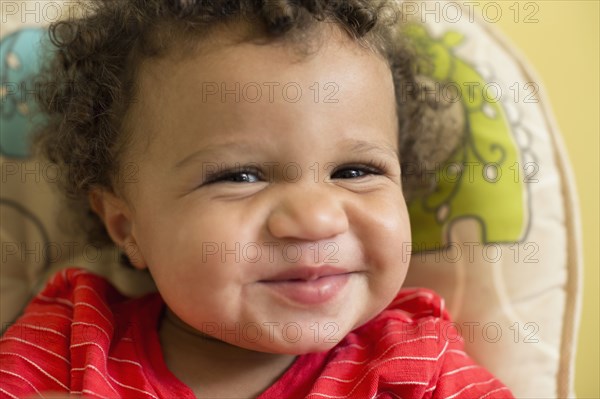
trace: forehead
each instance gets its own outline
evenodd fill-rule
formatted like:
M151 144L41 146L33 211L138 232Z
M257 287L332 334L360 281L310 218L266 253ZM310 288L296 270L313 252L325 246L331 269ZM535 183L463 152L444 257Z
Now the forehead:
M307 77L329 78L334 82L348 76L348 72L360 70L385 77L390 77L390 69L383 57L363 43L352 39L334 23L321 23L319 27L309 29L305 34L292 34L271 40L263 38L247 24L234 24L219 26L208 32L207 36L198 40L191 40L192 46L175 43L165 56L143 60L138 71L138 79L144 88L158 82L174 81L184 75L184 79L192 80L202 79L205 83L211 79L225 81L244 81L248 82L259 80L266 82L270 79L289 78L293 81Z
M266 44L247 42L234 42L226 37L209 40L192 54L183 57L175 51L168 57L147 60L141 65L138 75L138 101L134 103L130 112L130 126L136 132L159 139L168 144L174 133L196 128L198 132L227 132L233 135L252 128L265 132L287 130L291 120L296 125L302 123L309 129L335 128L332 126L319 126L344 117L348 129L358 122L369 125L375 130L383 124L395 123L395 100L392 76L386 61L369 49L362 46L337 29L329 29L316 37L310 52L299 51L293 43L282 41ZM211 134L195 135L196 141L206 138ZM171 137L165 137L164 132L170 132ZM338 135L345 133L337 130Z

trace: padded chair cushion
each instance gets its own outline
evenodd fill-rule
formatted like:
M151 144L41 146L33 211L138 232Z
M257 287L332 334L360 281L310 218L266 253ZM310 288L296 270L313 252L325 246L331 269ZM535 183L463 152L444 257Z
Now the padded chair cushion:
M410 204L411 222L413 226L412 261L405 285L430 287L446 298L448 308L466 341L467 351L508 385L517 397L572 397L573 367L576 329L580 298L579 283L581 268L579 218L572 181L561 141L539 81L499 34L483 23L442 22L414 28L411 33L422 49L435 59L432 75L437 81L450 81L457 88L468 123L463 143L448 163L437 168L438 189L423 200Z

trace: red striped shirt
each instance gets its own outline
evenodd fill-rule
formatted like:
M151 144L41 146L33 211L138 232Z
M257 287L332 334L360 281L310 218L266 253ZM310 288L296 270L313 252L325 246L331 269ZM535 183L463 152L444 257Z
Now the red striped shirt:
M168 370L163 359L157 330L164 303L157 293L134 299L125 298L105 279L80 269L67 269L54 276L45 288L27 307L22 317L8 329L0 341L0 398L18 398L41 395L48 391L78 393L88 397L113 398L195 398L193 392ZM443 306L443 300L432 291L424 289L410 289L401 291L389 307L374 319L349 334L329 352L302 355L260 398L506 398L512 398L510 391L487 371L473 362L463 350L463 340L455 331Z

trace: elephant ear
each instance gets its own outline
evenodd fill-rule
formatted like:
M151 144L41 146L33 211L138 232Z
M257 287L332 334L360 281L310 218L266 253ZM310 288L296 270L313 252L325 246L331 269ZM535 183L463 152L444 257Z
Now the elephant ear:
M28 158L31 154L31 142L36 126L45 120L38 111L36 99L41 86L36 83L35 76L40 72L43 56L43 51L50 46L46 29L36 28L26 28L12 33L3 38L0 43L0 59L2 82L2 100L0 104L0 114L2 129L0 137L0 155L11 158Z
M448 90L453 90L452 87L448 88L428 77L422 75L417 77L417 83L421 87L428 106L424 110L420 123L422 127L420 134L415 139L413 147L419 163L423 165L427 170L433 170L441 164L449 159L464 138L465 120L463 108L459 101L451 101L453 97L447 95Z
M495 86L497 82L488 82L475 65L457 55L456 49L466 42L464 34L451 30L440 33L438 38L430 35L424 26L405 30L414 38L417 51L432 60L422 68L424 74L419 79L428 105L422 116L422 128L412 139L413 152L411 161L418 173L411 177L410 169L406 179L408 184L418 187L417 194L409 198L410 219L420 227L413 230L413 241L419 243L417 250L424 251L446 246L449 242L449 228L455 221L473 217L480 225L481 242L518 242L524 235L528 220L526 187L519 164L522 153L515 139L513 129L505 111L503 102L491 97L490 84Z
M60 178L61 171L54 165L39 157L32 149L32 140L39 124L43 123L44 119L37 106L37 94L47 86L38 85L36 80L48 52L53 50L46 27L23 27L18 14L2 16L9 20L0 30L0 73L2 78L0 110L0 165L2 172L2 181L0 185L0 244L2 251L0 266L0 330L6 329L20 313L29 301L45 284L47 278L59 269L75 265L87 268L110 278L121 291L133 295L155 289L150 276L145 273L137 273L120 265L118 252L110 247L97 247L69 233L63 228L66 220L64 213L64 198L55 190Z

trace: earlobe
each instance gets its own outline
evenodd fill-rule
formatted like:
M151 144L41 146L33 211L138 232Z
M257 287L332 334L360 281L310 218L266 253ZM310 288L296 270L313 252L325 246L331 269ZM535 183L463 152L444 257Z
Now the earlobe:
M147 267L145 260L135 240L132 236L128 236L123 245L120 246L124 253L128 258L132 266L136 268L141 270Z
M146 268L146 263L138 246L133 227L132 213L129 206L124 200L115 194L104 189L96 188L89 193L89 200L91 209L98 215L103 222L106 229L113 242L120 248L129 259L131 263L135 268L140 269Z

